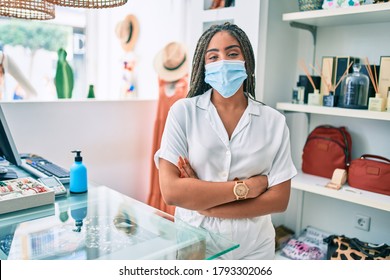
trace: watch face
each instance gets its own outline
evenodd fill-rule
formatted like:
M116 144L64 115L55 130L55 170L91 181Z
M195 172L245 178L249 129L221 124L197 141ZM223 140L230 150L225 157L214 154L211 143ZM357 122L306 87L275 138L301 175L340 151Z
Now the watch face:
M245 185L241 184L238 184L236 187L236 193L238 196L242 196L246 195L246 190L247 192Z
M238 200L239 199L245 199L248 193L248 187L243 183L237 183L234 188L234 192Z

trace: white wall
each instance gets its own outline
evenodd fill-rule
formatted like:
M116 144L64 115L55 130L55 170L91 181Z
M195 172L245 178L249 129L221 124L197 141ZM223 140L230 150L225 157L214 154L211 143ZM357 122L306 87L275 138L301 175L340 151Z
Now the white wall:
M146 99L157 99L158 93L157 75L154 70L153 65L153 60L156 54L168 43L172 41L184 42L184 35L186 27L184 18L186 1L178 0L132 0L123 6L115 8L109 9L88 10L87 17L87 37L86 41L87 55L88 84L95 84L95 92L97 97L101 99L117 99L120 95L120 90L123 60L125 53L120 46L119 41L115 34L115 27L118 22L124 19L127 14L134 14L138 19L140 28L139 35L134 48L134 52L136 59L136 65L135 69L137 92L139 98Z
M89 179L100 185L105 185L141 201L146 202L149 193L150 173L150 168L152 161L151 149L156 107L156 101L152 100L136 101L91 101L25 102L16 102L2 103L2 107L19 153L32 152L41 155L65 168L69 169L74 160L74 155L71 151L79 148L82 152L83 160L87 168Z
M263 31L264 35L259 38L259 45L265 44L265 50L259 49L259 58L257 62L258 73L257 80L258 86L257 98L270 106L275 107L276 103L284 101L286 102L290 100L291 93L296 81L295 73L291 69L290 65L294 65L297 58L298 48L297 44L298 40L297 36L298 31L290 27L288 23L282 21L282 14L288 12L297 11L297 1L283 0L274 1L270 0L268 3L267 11L262 11L261 17L267 17L266 23L260 22L264 25L267 24L267 29ZM263 4L268 1L261 1Z

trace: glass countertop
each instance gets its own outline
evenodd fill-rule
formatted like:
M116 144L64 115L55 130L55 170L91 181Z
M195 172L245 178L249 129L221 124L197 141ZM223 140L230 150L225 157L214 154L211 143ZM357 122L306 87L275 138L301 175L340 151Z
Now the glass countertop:
M32 208L11 213L0 215L0 259L16 260L35 259L45 260L52 259L103 259L108 260L155 259L214 259L240 246L223 237L189 225L165 213L104 186L90 186L88 192L83 194L70 194L56 199L54 204Z

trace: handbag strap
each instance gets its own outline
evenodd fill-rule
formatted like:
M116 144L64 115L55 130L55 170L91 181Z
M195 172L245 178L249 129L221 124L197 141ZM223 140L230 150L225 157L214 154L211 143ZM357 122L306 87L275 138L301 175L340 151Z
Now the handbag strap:
M360 252L364 254L369 257L374 258L382 257L384 258L390 255L390 247L386 244L384 244L380 246L370 246L356 238L351 238L350 241L351 246L352 246ZM374 254L369 254L369 250L374 250L378 252Z
M360 157L361 159L372 158L387 162L388 163L390 163L390 160L384 157L376 155L368 154L364 154Z

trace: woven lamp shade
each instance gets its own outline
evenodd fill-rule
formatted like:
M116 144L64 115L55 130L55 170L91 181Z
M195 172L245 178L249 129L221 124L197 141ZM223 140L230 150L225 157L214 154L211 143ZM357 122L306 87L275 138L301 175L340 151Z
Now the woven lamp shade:
M52 4L44 0L0 0L0 16L14 17L22 19L43 20L47 20L55 18L55 6Z
M107 8L121 6L127 3L127 0L45 0L53 4L60 6L70 7L83 8Z

